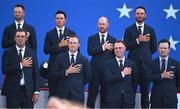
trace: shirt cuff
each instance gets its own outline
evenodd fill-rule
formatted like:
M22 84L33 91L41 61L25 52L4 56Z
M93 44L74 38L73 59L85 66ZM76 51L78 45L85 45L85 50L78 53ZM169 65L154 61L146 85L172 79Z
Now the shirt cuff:
M20 64L20 69L23 69L23 67L21 63Z
M65 75L68 76L68 72L66 70Z
M161 79L163 79L162 72L161 74Z
M136 38L137 45L138 44L140 44L140 41L139 43L138 38Z
M105 48L102 44L103 51L105 51Z
M124 73L122 72L121 71L122 77L125 77Z
M40 94L40 92L39 91L35 91L34 94Z

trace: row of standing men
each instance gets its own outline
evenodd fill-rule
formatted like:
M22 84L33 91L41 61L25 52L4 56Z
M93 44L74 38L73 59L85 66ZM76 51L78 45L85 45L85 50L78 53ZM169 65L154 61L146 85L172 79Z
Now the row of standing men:
M88 66L87 59L80 55L79 51L75 56L76 64L79 62L77 66L71 66L71 56L70 56L73 43L75 45L80 42L76 38L71 41L68 37L76 34L74 31L65 27L66 19L66 13L62 11L56 11L55 17L56 27L47 33L45 38L44 47L44 53L50 55L48 62L48 71L49 73L48 78L49 92L49 96L55 96L72 100L84 101L84 97L82 93L82 81L77 81L82 79L81 75L87 77L87 81L83 79L85 83L89 82L89 85L87 105L92 108L94 108L97 95L100 85L100 96L101 98L100 105L102 108L107 107L127 107L125 106L134 107L134 102L131 97L135 96L137 84L140 83L141 101L141 108L149 108L148 80L160 81L159 78L148 75L147 74L152 71L152 55L157 49L157 44L155 32L153 28L146 24L144 21L146 17L146 10L143 6L139 6L134 10L136 22L132 25L127 28L124 35L124 42L118 42L115 37L111 36L108 32L109 23L107 17L100 17L98 20L98 33L95 34L88 37L88 54L92 57L90 62L91 66L91 76L86 75L70 74L76 72L85 72L89 72L89 68L83 66ZM15 23L8 26L4 29L2 43L2 48L8 48L15 45L14 37L17 29L23 28L28 31L27 36L26 46L36 51L37 45L35 29L30 25L24 22L24 15L25 9L23 5L16 4L14 8ZM120 52L122 58L123 56L123 69L120 70L118 74L115 67L117 62L113 62L114 54L117 58ZM159 107L168 106L168 102L166 104L166 100L159 95L158 98L162 98L157 101L157 97L155 97L154 102L154 107ZM179 73L178 61L171 60L172 65L175 69L174 73ZM124 59L124 54L125 50L129 50L128 59ZM174 103L169 105L170 107L174 107L175 103L177 107L177 98L176 101L170 101ZM129 83L128 78L132 78L133 77L138 77L138 79L134 78L132 79L132 83ZM133 90L125 90L129 88L129 84L131 84ZM113 60L106 62L108 66L104 67L104 63L108 60ZM163 88L166 83L162 82L160 85ZM133 92L132 96L126 92ZM117 85L124 87L118 89ZM136 76L130 77L131 73ZM109 87L107 81L111 83ZM132 101L129 105L127 101ZM78 57L82 57L83 58L79 60ZM161 93L162 89L157 92ZM119 98L123 97L124 101ZM179 74L175 77L179 78ZM133 72L138 72L137 75ZM164 80L163 79L163 75L160 79ZM110 73L103 73L108 71ZM128 105L121 105L126 103ZM65 59L70 59L70 63L68 60ZM112 74L116 71L115 75ZM69 56L67 53L69 50ZM63 54L60 57L59 54ZM166 64L166 69L168 65L170 65ZM170 78L170 75L166 78ZM114 69L111 73L112 69ZM128 82L124 82L127 80Z

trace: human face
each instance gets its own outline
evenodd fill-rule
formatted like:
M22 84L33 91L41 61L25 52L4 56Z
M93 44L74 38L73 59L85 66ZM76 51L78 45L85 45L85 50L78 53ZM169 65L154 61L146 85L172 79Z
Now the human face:
M21 48L23 48L25 45L27 38L26 34L24 33L26 32L16 32L15 38L14 38L17 46Z
M25 14L22 8L20 7L15 7L14 10L14 14L16 21L22 21L24 17Z
M57 14L55 17L56 26L58 27L62 27L61 28L65 25L66 21L65 16L62 14Z
M74 52L78 51L78 49L80 45L80 44L77 38L75 37L70 37L68 41L68 46L71 53L76 53Z
M164 58L165 58L169 55L170 51L169 44L167 43L160 43L159 46L159 52L161 57Z
M125 45L119 42L118 42L114 44L114 52L116 57L119 58L123 58L125 50L126 50L126 47L124 46Z
M106 17L101 17L100 19L99 17L98 24L98 29L100 33L106 33L109 26L109 25L108 21Z
M145 13L144 9L138 8L135 13L135 18L138 23L143 23L146 17L146 13Z

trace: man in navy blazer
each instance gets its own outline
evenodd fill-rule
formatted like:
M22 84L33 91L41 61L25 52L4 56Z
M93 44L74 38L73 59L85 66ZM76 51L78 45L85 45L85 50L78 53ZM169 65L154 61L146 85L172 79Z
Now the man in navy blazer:
M88 98L87 105L92 108L94 108L95 104L95 102L97 95L99 87L99 86L101 87L100 92L101 101L100 106L103 107L103 103L104 97L103 99L105 92L105 86L103 82L104 82L102 73L103 69L103 64L106 60L110 59L114 56L113 51L113 44L115 43L116 39L107 32L109 25L108 19L107 18L103 16L98 19L98 28L99 32L94 35L90 36L89 35L88 42L88 53L91 57L92 55L91 62L90 60L91 66L92 76L91 80L89 84L88 94Z
M28 37L26 42L26 46L36 51L37 47L36 33L34 27L28 24L24 21L25 10L24 6L20 4L16 4L14 7L14 11L15 23L9 25L5 27L4 31L3 32L2 41L1 45L2 43L2 48L8 48L14 46L16 44L14 40L15 33L17 29L21 29L24 28L27 32L27 37Z
M146 17L146 10L144 7L140 6L135 9L135 16L136 22L132 25L127 28L126 28L123 41L124 40L126 44L127 50L129 50L128 57L128 58L132 60L136 63L139 73L140 79L140 83L141 101L141 107L144 108L148 108L149 106L149 98L148 87L149 87L148 83L145 79L146 76L148 71L150 71L151 66L149 66L152 60L152 54L157 50L157 46L156 35L154 29L145 23L144 21ZM134 93L136 93L136 85L134 87ZM139 83L135 83L137 84Z
M180 66L179 62L178 62L169 56L170 50L170 43L168 40L164 39L162 39L158 44L159 53L159 57L155 58L152 64L152 72L147 76L148 80L153 82L153 84L151 96L151 108L177 108L177 102L178 104L177 95L177 88L180 87Z
M133 108L135 104L135 96L133 90L133 85L134 81L138 81L138 73L137 68L134 62L129 59L126 59L124 55L124 54L126 50L125 44L123 41L119 40L117 41L116 41L114 45L114 49L115 57L114 57L106 62L104 65L104 71L103 71L106 83L107 88L105 96L105 108Z
M15 39L16 45L12 47L10 47L4 50L2 57L2 71L5 76L4 83L2 89L2 95L6 96L6 102L7 108L33 108L33 104L34 104L38 101L39 97L39 89L40 85L39 83L40 79L39 72L38 63L36 53L35 51L24 45L27 39L27 34L25 30L23 29L18 29L16 31L14 39Z
M58 79L57 80L56 83L57 87L56 87L54 96L58 97L62 99L72 100L73 101L78 102L83 104L84 102L84 85L85 85L89 82L90 74L90 64L87 58L85 57L78 51L80 44L79 38L74 35L70 35L69 38L68 43L69 51L63 54L60 54L53 65L54 66L51 71L53 77Z
M50 71L53 66L52 66L57 58L58 55L64 53L68 51L67 41L70 35L75 35L75 32L71 30L66 27L65 26L66 21L67 17L65 12L60 10L56 12L55 17L56 27L48 32L47 31L44 43L44 52L45 54L49 54L48 67L48 80L49 92L49 96L53 96L54 94L54 90L52 89L56 89L56 78L52 77L50 76L52 76Z

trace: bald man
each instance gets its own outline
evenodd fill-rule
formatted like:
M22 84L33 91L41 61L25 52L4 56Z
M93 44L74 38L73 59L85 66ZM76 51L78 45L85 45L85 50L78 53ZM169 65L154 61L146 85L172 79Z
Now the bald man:
M105 92L106 87L104 83L104 79L102 74L103 66L102 66L105 60L112 59L110 58L114 57L113 50L113 44L115 43L116 39L108 33L109 23L107 18L103 16L98 19L97 27L98 25L98 33L97 33L93 35L89 36L88 41L88 53L91 57L91 62L90 60L91 66L91 71L92 76L89 84L88 97L87 105L91 108L94 108L95 104L95 102L97 95L99 87L100 85L100 94L101 98L100 107L104 108L103 107L103 103Z

